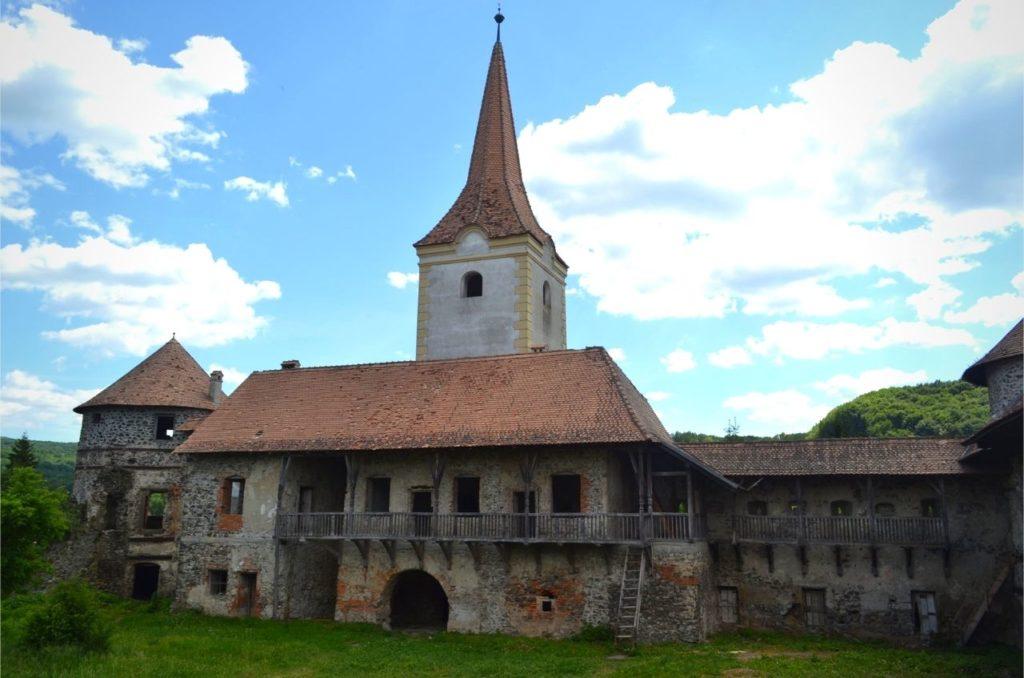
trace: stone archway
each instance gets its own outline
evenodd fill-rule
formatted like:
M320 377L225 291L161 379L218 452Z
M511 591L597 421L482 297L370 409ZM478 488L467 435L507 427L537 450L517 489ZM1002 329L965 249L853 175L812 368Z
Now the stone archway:
M396 575L390 583L389 606L389 621L392 629L422 629L443 630L447 628L449 613L449 604L447 596L442 586L434 577L422 570L406 570Z

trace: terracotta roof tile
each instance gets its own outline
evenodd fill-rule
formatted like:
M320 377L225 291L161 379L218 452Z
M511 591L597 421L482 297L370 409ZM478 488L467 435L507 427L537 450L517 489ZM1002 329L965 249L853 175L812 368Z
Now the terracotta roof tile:
M1012 358L1020 358L1024 352L1024 320L1021 320L991 349L981 358L965 370L961 379L980 386L986 386L986 378L984 366L1002 360Z
M889 475L926 475L959 474L971 472L957 463L964 449L959 440L930 438L838 438L795 441L685 443L678 446L728 476Z
M542 243L552 242L551 238L540 226L532 211L522 177L502 46L499 40L494 46L487 77L466 185L453 205L437 225L414 246L452 243L463 229L469 226L479 226L491 239L529 233Z
M254 373L177 449L181 452L286 451L412 449L447 447L662 442L671 440L646 401L601 348L460 359L292 369Z
M213 410L218 406L210 399L210 377L180 343L173 338L107 388L73 410L79 414L91 408L106 406L143 406L195 408Z

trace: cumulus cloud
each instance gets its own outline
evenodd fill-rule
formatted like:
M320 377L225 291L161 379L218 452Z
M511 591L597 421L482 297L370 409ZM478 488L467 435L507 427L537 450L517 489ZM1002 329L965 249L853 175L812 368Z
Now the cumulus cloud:
M890 277L883 277L877 281L874 285L875 288L883 288L897 284L897 282L894 278Z
M818 421L831 409L829 405L815 402L811 397L796 389L789 389L771 392L760 392L756 391L728 398L723 403L724 408L743 413L746 419L760 425L759 430L763 432L806 431Z
M927 381L927 374L925 370L919 370L908 372L893 368L881 368L865 371L858 375L840 374L815 384L815 388L834 399L847 400L868 392L888 387L918 384Z
M351 165L347 165L344 170L340 170L333 175L327 178L328 183L332 184L336 183L340 179L347 179L355 181L357 177Z
M398 289L404 289L410 284L418 283L419 279L419 273L407 273L395 271L387 272L387 280L390 285Z
M613 360L619 363L626 361L626 353L624 349L620 347L614 347L606 349L609 355Z
M3 435L18 436L24 431L30 434L44 429L62 439L78 439L81 416L72 412L73 408L95 395L99 389L64 389L51 382L24 371L16 369L4 374L3 386L0 390L0 419L3 423Z
M317 166L310 166L306 171L307 177L314 179L321 177L323 174L323 169Z
M226 38L197 35L187 39L184 49L171 55L174 67L159 67L133 60L132 55L145 46L142 40L121 40L116 46L110 38L75 26L72 18L37 3L0 23L0 82L4 89L4 130L25 144L43 143L57 136L67 144L63 156L96 179L117 187L144 186L153 171L168 171L174 161L207 161L206 149L215 148L223 135L218 131L197 125L197 118L208 112L211 97L224 93L242 93L247 88L247 65L236 48Z
M736 346L723 348L708 355L708 362L715 366L725 368L730 368L742 365L748 365L752 363L752 359L748 351L742 347Z
M666 400L672 396L671 392L657 391L651 391L644 394L648 401L655 402L660 402Z
M269 322L253 308L257 302L280 298L280 286L274 281L247 282L222 258L215 258L206 244L196 243L184 247L136 238L131 232L129 219L116 215L108 218L106 228L101 227L84 212L76 212L71 220L90 232L72 247L45 240L33 240L26 245L12 243L0 249L0 267L4 272L3 289L42 292L43 309L65 320L64 328L44 331L43 337L77 346L94 348L104 354L127 353L142 356L176 332L181 340L197 346L214 346L253 336Z
M286 207L290 204L286 191L287 185L281 181L275 182L261 182L246 176L240 176L224 182L224 189L241 191L246 193L246 200L252 202L262 199L267 199L282 207Z
M911 301L921 320L937 318L959 293L949 279L979 265L976 256L990 248L997 236L1021 222L1021 76L1024 71L1024 5L1014 0L966 0L927 27L928 41L919 56L905 57L888 44L857 42L835 52L816 75L789 85L789 102L717 113L677 109L676 93L668 87L644 82L625 94L609 94L570 118L526 125L519 137L527 183L535 209L601 311L643 319L727 316L733 314L831 316L864 307L876 275L901 275L921 290Z
M988 327L999 326L1009 326L1016 323L1024 314L1024 298L1018 291L979 298L973 305L963 311L951 311L944 314L944 319L948 322L960 324L981 324Z
M682 348L677 348L659 360L670 373L678 373L688 371L696 367L696 362L692 353Z
M779 363L785 359L814 360L836 353L858 353L898 346L929 348L951 346L965 346L977 348L977 341L970 332L962 329L941 327L921 321L898 321L893 318L888 318L876 324L868 325L846 322L824 323L805 321L778 321L762 327L760 337L748 337L744 346L726 348L717 353L747 351L751 354L771 358Z
M0 165L0 223L6 221L25 227L30 225L36 214L35 210L29 204L31 191L44 186L61 191L65 190L64 184L49 173L34 171L22 171L8 165Z
M148 42L144 39L134 39L122 38L117 41L117 50L127 54L132 54L144 51L148 46Z
M222 365L218 363L211 363L208 368L207 372L211 372L219 370L223 373L223 388L226 393L230 393L243 381L248 377L248 373L235 368Z

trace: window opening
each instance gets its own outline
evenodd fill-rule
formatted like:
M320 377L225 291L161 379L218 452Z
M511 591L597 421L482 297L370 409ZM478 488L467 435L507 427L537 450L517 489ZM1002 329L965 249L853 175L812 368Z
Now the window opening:
M747 514L753 516L767 516L767 504L763 501L750 501L747 505Z
M147 530L158 530L163 529L167 499L167 495L165 491L150 491L147 496L144 508L143 528Z
M299 489L298 504L298 513L309 513L313 512L313 498L314 488L311 486L301 486Z
M581 483L579 474L554 475L551 477L552 485L552 513L581 513Z
M725 624L736 624L738 621L737 606L738 608L738 590L734 587L719 587L719 612L721 622Z
M456 487L456 513L480 513L480 481L479 477L458 477L455 479Z
M156 439L161 440L172 440L174 433L174 419L173 415L159 415L157 418Z
M390 511L390 478L386 477L368 478L369 489L367 511L375 513L386 513Z
M483 290L483 283L482 274L472 271L465 274L463 278L463 297L481 297Z
M808 628L820 628L824 627L826 619L825 589L820 589L804 588L803 592L805 612L805 622Z
M550 286L548 281L544 281L542 288L542 303L544 309L551 309L551 293Z
M914 614L915 630L919 635L926 638L934 634L938 631L938 622L937 611L934 592L926 591L914 591L912 594Z
M211 595L225 595L227 592L228 578L228 572L224 569L211 569L209 572L209 591Z
M533 514L537 512L536 495L535 491L513 491L513 512L516 514ZM516 524L519 536L524 538L536 536L537 526L537 517L530 515L520 515L517 520Z
M831 516L852 516L852 505L850 501L842 500L839 500L831 502L830 506Z
M894 504L886 502L877 503L874 510L875 514L880 517L891 517L895 515L895 508Z
M241 515L243 512L243 505L245 481L240 478L228 478L225 484L226 504L226 514Z
M550 613L554 611L556 597L549 591L543 591L540 596L537 597L538 610L543 613Z
M934 518L939 516L939 504L937 498L926 498L921 500L921 516Z

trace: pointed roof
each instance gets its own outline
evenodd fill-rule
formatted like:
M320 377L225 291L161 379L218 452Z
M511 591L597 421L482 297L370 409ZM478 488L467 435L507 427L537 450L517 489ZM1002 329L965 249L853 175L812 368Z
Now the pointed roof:
M180 407L213 410L217 407L210 397L210 378L198 363L176 339L173 338L122 377L92 398L74 409L78 414L95 407L114 406Z
M551 238L540 226L531 209L522 177L502 46L500 40L494 44L484 91L467 181L456 201L439 223L423 238L414 244L418 246L452 243L466 226L479 226L490 239L530 233L541 243L552 242Z
M1007 359L1015 358L1020 359L1024 351L1024 320L1021 320L990 350L981 358L966 369L961 378L976 385L983 386L987 385L986 372L984 368L988 364Z

